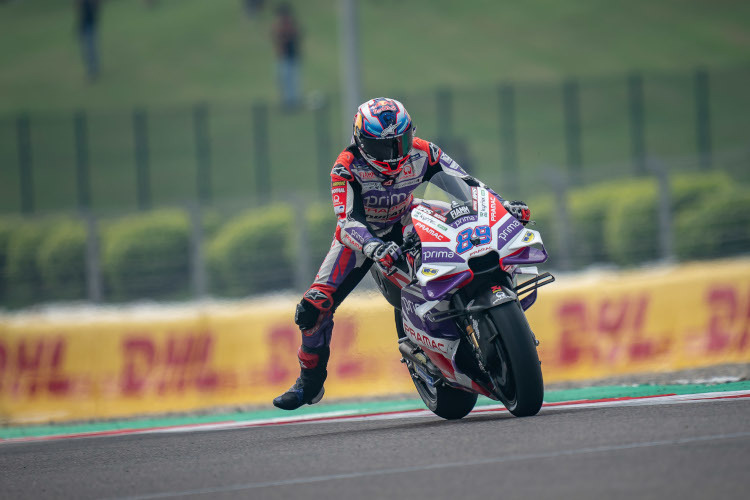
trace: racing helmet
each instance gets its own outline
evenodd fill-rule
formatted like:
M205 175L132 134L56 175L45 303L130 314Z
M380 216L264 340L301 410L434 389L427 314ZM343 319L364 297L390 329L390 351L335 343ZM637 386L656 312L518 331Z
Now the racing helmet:
M379 173L386 176L393 176L398 174L409 158L412 145L414 128L410 117L403 104L396 100L380 97L368 101L360 105L354 118L353 133L354 141L365 160Z

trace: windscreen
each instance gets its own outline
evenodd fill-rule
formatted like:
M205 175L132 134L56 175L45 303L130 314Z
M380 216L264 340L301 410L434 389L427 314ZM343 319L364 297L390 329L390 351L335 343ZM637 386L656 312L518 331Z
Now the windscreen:
M415 196L424 200L434 200L444 202L456 206L472 205L472 195L471 188L465 181L458 177L443 172L439 172L432 177L428 182L424 184L415 192Z

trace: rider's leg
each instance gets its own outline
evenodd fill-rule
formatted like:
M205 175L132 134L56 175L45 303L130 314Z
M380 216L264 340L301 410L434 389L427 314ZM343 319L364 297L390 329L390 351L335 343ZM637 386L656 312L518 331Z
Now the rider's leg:
M366 274L372 263L360 252L355 252L334 239L332 246L323 262L312 286L305 293L295 312L295 323L299 326L302 336L302 344L298 351L298 357L301 369L300 377L288 391L273 400L274 405L282 409L293 410L305 404L315 404L324 396L323 384L327 376L327 365L330 353L329 346L333 328L333 314L338 306Z

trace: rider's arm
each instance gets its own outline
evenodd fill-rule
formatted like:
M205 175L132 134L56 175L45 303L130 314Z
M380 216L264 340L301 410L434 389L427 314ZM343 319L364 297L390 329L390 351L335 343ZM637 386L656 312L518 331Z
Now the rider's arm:
M415 137L414 142L415 147L424 151L428 154L428 168L425 176L423 180L426 182L433 176L439 172L445 172L446 174L458 177L465 181L470 186L483 188L487 190L501 201L505 209L525 225L529 222L531 214L529 208L524 202L518 201L510 201L506 200L479 180L469 175L451 158L442 152L441 149L434 144Z
M459 164L446 154L435 144L415 137L413 146L427 153L428 157L428 168L423 180L425 182L429 181L435 174L442 172L462 179L469 185L475 187L480 187L486 189L501 201L505 201L503 198L479 180L467 174Z
M363 200L361 194L361 186L350 172L348 168L354 158L351 152L345 151L338 156L331 173L331 188L334 211L338 218L337 239L346 246L354 250L362 251L364 243L373 238L373 232L366 220Z

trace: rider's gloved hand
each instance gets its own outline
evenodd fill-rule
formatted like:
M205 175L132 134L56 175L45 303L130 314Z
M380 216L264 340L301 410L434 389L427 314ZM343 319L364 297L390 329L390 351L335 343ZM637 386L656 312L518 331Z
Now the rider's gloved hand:
M531 213L529 208L524 202L520 201L507 201L507 200L503 202L504 208L524 225L526 225L530 220Z
M384 242L378 238L370 238L363 246L363 253L369 258L375 261L382 270L386 272L390 271L393 265L401 255L401 251L398 245L394 242Z

